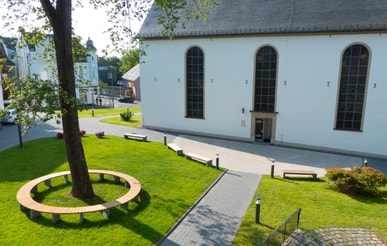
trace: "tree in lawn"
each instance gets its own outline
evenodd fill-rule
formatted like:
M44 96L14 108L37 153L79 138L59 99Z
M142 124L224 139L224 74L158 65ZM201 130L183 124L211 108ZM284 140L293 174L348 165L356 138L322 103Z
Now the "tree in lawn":
M82 7L82 1L76 1L73 7L72 0L31 0L27 1L21 0L6 0L8 11L3 21L3 25L7 30L16 23L15 18L21 20L25 23L33 23L28 20L36 20L43 28L32 28L26 32L35 33L37 38L42 30L52 34L54 44L58 78L59 98L67 158L72 176L72 196L84 199L94 198L94 194L88 171L86 160L81 140L77 109L76 88L74 69L72 39L73 35L72 28L72 8L77 7ZM44 120L51 119L53 112L51 103L55 101L53 95L54 89L45 81L35 78L26 80L28 86L21 85L22 80L15 80L19 82L7 87L14 90L11 106L17 108L19 117L18 121L24 123L27 128L34 124L35 117ZM109 29L113 46L118 47L124 39L133 43L131 26L122 26L122 18L131 15L142 20L153 0L125 0L121 1L109 0L104 1L96 0L89 1L96 8L105 7L113 28ZM160 17L160 24L164 26L166 35L170 36L177 24L185 20L202 17L206 19L206 8L215 6L217 0L206 0L202 1L192 0L179 0L175 1L165 0L155 0L154 3L164 11L165 15ZM35 102L44 102L50 105L43 107ZM123 38L122 34L130 35ZM16 95L27 95L22 97ZM31 113L34 117L30 118ZM28 93L32 91L37 93ZM36 98L30 98L36 95ZM41 117L41 113L45 114Z
M74 107L74 100L76 96L74 68L72 53L72 19L71 21L72 6L71 1L65 0L57 0L55 8L50 0L40 0L41 4L53 30L53 36L57 63L59 87L59 99L62 112L62 123L66 149L67 158L72 176L72 196L79 198L93 198L94 194L89 175L80 135L77 107Z

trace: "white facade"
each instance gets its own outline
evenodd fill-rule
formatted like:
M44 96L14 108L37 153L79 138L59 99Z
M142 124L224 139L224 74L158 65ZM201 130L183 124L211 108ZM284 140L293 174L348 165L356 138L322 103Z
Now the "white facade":
M35 45L33 49L29 49L28 45L20 46L17 49L18 59L17 63L18 75L21 77L25 76L34 77L45 80L50 80L53 84L58 84L54 49L49 48L48 40L44 40L41 44ZM74 68L76 84L76 97L86 104L93 104L94 100L93 98L94 94L94 90L98 87L98 62L96 50L90 50L87 54L86 62L78 62L74 63Z
M141 65L143 125L149 128L162 129L250 141L255 141L256 127L256 119L262 119L271 124L270 142L273 144L298 146L381 157L387 158L385 143L387 139L387 34L368 34L272 35L237 37L196 38L167 40L161 39L149 39L144 41L143 46L146 54ZM368 72L361 131L351 131L335 130L336 114L342 55L346 48L355 44L361 44L368 48L369 53ZM255 77L255 53L263 46L270 46L277 51L277 76L275 113L263 113L253 112ZM186 52L193 46L200 47L204 54L204 119L186 118L185 65Z

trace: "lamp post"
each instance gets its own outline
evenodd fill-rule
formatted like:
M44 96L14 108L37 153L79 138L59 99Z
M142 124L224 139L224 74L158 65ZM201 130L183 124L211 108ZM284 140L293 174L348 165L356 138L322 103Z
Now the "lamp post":
M256 223L260 223L260 213L261 199L262 198L258 197L256 199L256 206L255 221Z

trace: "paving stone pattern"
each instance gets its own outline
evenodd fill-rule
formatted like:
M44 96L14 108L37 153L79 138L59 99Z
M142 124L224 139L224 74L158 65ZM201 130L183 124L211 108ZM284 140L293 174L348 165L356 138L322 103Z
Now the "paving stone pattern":
M385 246L385 245L375 232L371 230L360 228L339 228L333 227L331 228L326 228L318 229L310 231L303 233L299 231L292 235L291 239L285 244L288 246L352 246L356 245L361 246Z

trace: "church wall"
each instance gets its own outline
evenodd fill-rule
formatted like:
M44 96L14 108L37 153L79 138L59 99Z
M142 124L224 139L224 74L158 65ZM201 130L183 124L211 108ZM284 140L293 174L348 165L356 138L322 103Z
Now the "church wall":
M278 52L278 70L276 104L276 122L273 140L274 144L283 144L307 146L324 149L334 149L382 156L386 157L383 139L387 139L387 115L383 105L387 105L387 71L385 67L387 63L386 35L373 34L361 35L348 35L275 36L235 38L206 38L145 41L144 45L147 56L143 57L145 63L141 64L143 123L147 127L218 136L252 141L253 122L251 112L253 105L255 52L263 46L270 45ZM368 82L362 128L362 132L335 131L336 105L340 73L341 55L346 48L359 42L369 48L370 57ZM185 53L192 46L199 46L204 51L205 71L205 119L193 119L185 118Z

